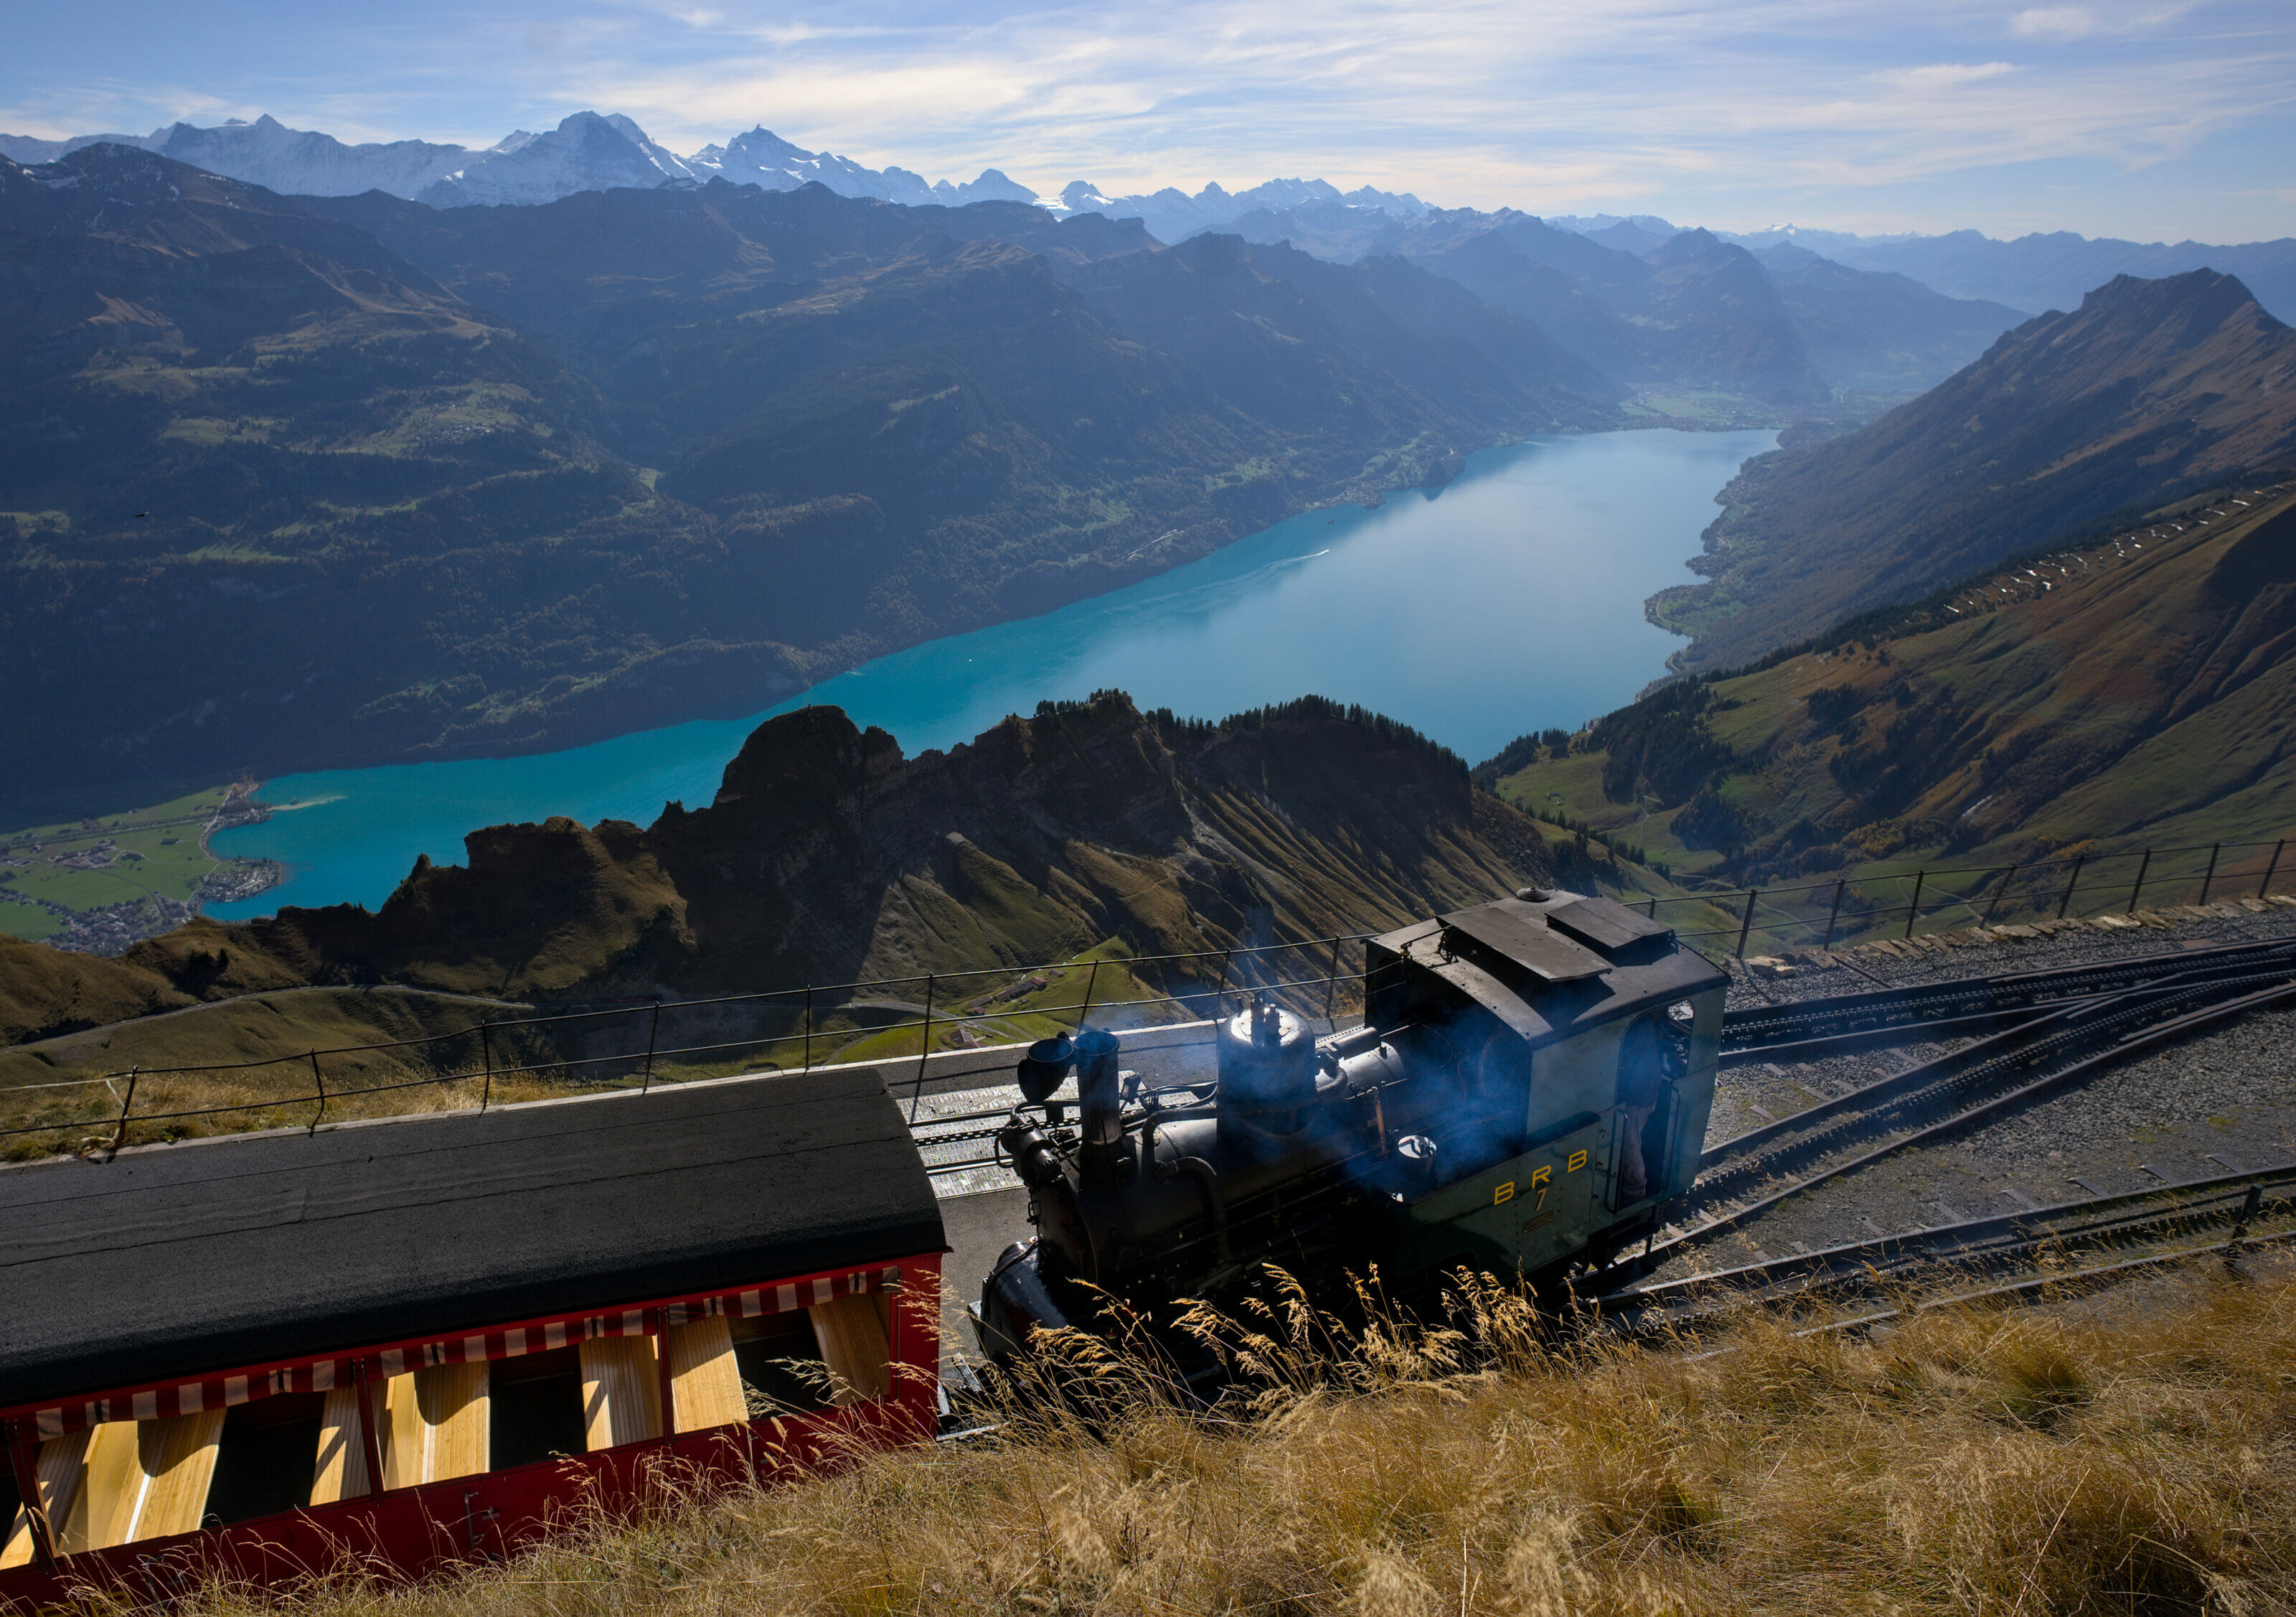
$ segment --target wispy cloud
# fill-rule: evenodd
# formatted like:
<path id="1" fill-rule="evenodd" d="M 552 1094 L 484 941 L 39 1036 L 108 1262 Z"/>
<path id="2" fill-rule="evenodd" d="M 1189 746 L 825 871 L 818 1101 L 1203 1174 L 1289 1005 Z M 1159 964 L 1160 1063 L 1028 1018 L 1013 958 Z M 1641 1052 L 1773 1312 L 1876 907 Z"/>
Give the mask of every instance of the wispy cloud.
<path id="1" fill-rule="evenodd" d="M 2074 40 L 2085 37 L 2096 31 L 2096 15 L 2086 5 L 2054 5 L 2021 10 L 2012 20 L 2012 31 L 2020 37 Z"/>

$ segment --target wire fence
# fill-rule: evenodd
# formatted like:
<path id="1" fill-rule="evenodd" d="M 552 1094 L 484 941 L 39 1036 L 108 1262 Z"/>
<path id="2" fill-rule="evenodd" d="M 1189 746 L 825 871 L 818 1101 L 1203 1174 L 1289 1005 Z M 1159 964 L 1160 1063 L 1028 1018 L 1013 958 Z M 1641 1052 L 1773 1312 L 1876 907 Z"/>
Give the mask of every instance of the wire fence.
<path id="1" fill-rule="evenodd" d="M 1722 941 L 1725 952 L 1743 958 L 1751 948 L 1810 947 L 1823 949 L 1882 938 L 1911 939 L 1925 926 L 1931 931 L 2137 915 L 2140 909 L 2202 905 L 2234 898 L 2264 899 L 2296 885 L 2296 860 L 2286 859 L 2287 841 L 2283 840 L 2103 852 L 2079 843 L 2040 859 L 1999 865 L 1915 869 L 1636 901 L 1633 906 L 1654 919 L 1669 921 L 1685 943 Z"/>
<path id="2" fill-rule="evenodd" d="M 970 1047 L 1024 1042 L 1065 1028 L 1152 1024 L 1218 1015 L 1234 995 L 1262 991 L 1327 1025 L 1363 1005 L 1368 984 L 1346 954 L 1371 935 L 1357 932 L 1300 942 L 1151 956 L 1088 955 L 1054 964 L 997 966 L 682 1000 L 646 1000 L 483 1019 L 448 1031 L 238 1061 L 144 1067 L 5 1088 L 0 1155 L 90 1152 L 236 1127 L 304 1126 L 414 1108 L 476 1107 L 586 1088 L 637 1087 L 739 1071 L 805 1071 L 845 1061 L 914 1062 L 920 1090 L 933 1057 Z M 2039 860 L 1998 866 L 1915 869 L 1781 886 L 1644 899 L 1632 905 L 1710 955 L 1805 945 L 1823 948 L 1931 929 L 2136 914 L 2145 904 L 2202 904 L 2232 896 L 2261 899 L 2296 883 L 2284 840 L 2100 854 L 2082 845 Z"/>
<path id="3" fill-rule="evenodd" d="M 1351 935 L 1177 955 L 1097 956 L 1031 966 L 1008 965 L 681 1000 L 642 1000 L 599 1007 L 487 1018 L 447 1032 L 325 1047 L 250 1060 L 150 1066 L 8 1088 L 4 1094 L 17 1115 L 0 1129 L 0 1151 L 11 1155 L 98 1152 L 216 1130 L 216 1125 L 319 1127 L 331 1120 L 386 1114 L 392 1096 L 415 1096 L 423 1108 L 472 1107 L 581 1088 L 637 1088 L 731 1071 L 806 1071 L 846 1061 L 914 1062 L 919 1088 L 934 1057 L 993 1042 L 1019 1043 L 1093 1022 L 1109 1028 L 1204 1018 L 1240 994 L 1263 994 L 1326 1023 L 1362 1005 L 1362 970 L 1348 968 L 1348 951 L 1371 934 Z"/>

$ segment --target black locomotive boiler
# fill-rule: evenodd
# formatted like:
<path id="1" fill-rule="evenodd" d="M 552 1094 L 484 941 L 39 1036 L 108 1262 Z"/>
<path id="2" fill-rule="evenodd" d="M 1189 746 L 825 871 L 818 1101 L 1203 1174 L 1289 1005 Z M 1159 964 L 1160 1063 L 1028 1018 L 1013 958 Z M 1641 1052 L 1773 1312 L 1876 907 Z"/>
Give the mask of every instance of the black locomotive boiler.
<path id="1" fill-rule="evenodd" d="M 1367 941 L 1364 1025 L 1313 1039 L 1301 1018 L 1264 998 L 1217 1024 L 1217 1084 L 1153 1091 L 1120 1080 L 1116 1039 L 1095 1029 L 1033 1047 L 1020 1073 L 1025 1096 L 1043 1103 L 1074 1065 L 1078 1113 L 1015 1112 L 998 1140 L 1029 1191 L 1035 1240 L 1010 1247 L 987 1278 L 973 1319 L 985 1354 L 1000 1360 L 1022 1349 L 1035 1327 L 1089 1324 L 1101 1295 L 1161 1318 L 1179 1299 L 1220 1300 L 1275 1264 L 1324 1297 L 1373 1267 L 1398 1291 L 1464 1266 L 1550 1287 L 1576 1268 L 1601 1266 L 1659 1227 L 1695 1175 L 1712 1098 L 1726 977 L 1665 928 L 1606 899 L 1526 888 L 1520 895 L 1412 924 Z"/>

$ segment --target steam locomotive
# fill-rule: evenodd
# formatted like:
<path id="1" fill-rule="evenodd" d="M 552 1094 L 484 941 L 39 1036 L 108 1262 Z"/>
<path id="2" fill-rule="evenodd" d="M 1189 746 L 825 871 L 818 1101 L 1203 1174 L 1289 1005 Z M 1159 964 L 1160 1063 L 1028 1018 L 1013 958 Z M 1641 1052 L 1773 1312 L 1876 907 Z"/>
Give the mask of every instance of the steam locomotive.
<path id="1" fill-rule="evenodd" d="M 1526 888 L 1516 896 L 1414 923 L 1367 941 L 1364 1024 L 1315 1039 L 1300 1017 L 1264 995 L 1217 1025 L 1216 1084 L 1146 1091 L 1118 1073 L 1116 1039 L 1096 1029 L 1032 1047 L 1018 1074 L 1024 1096 L 1044 1111 L 1018 1110 L 998 1133 L 999 1147 L 1029 1190 L 1034 1240 L 1008 1247 L 985 1280 L 972 1321 L 985 1357 L 1008 1362 L 1040 1327 L 1091 1325 L 1109 1299 L 1167 1323 L 1180 1299 L 1228 1300 L 1275 1265 L 1297 1277 L 1318 1300 L 1345 1296 L 1346 1276 L 1372 1270 L 1403 1294 L 1460 1267 L 1515 1277 L 1545 1290 L 1654 1233 L 1694 1178 L 1711 1104 L 1727 978 L 1661 925 L 1602 897 Z M 1077 1079 L 1077 1122 L 1049 1099 L 1072 1070 Z"/>

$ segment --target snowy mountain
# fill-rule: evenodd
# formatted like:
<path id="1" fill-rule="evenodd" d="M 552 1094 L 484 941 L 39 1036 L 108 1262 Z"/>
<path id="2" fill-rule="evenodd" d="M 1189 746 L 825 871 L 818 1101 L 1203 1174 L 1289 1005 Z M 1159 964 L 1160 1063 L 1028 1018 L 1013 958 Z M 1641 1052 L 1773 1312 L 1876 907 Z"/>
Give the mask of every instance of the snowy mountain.
<path id="1" fill-rule="evenodd" d="M 465 147 L 413 140 L 348 145 L 324 133 L 291 129 L 266 114 L 251 123 L 238 119 L 205 128 L 181 122 L 163 127 L 144 136 L 109 134 L 51 140 L 0 135 L 0 152 L 26 165 L 45 163 L 96 144 L 116 144 L 146 150 L 220 176 L 258 185 L 281 194 L 339 195 L 379 189 L 409 198 L 472 158 Z"/>
<path id="2" fill-rule="evenodd" d="M 143 143 L 146 149 L 208 171 L 259 185 L 281 194 L 355 194 L 373 188 L 408 197 L 462 163 L 470 155 L 462 146 L 411 140 L 348 145 L 323 132 L 291 130 L 266 114 L 251 123 L 236 120 L 205 129 L 181 121 L 157 131 Z"/>
<path id="3" fill-rule="evenodd" d="M 1037 194 L 993 168 L 967 184 L 928 183 L 921 175 L 896 167 L 873 171 L 847 157 L 804 151 L 759 126 L 722 146 L 709 145 L 686 161 L 698 178 L 716 175 L 733 184 L 756 184 L 767 190 L 789 190 L 814 181 L 848 197 L 873 197 L 905 204 L 959 206 L 983 201 L 1038 201 Z"/>
<path id="4" fill-rule="evenodd" d="M 1279 178 L 1234 194 L 1213 182 L 1193 196 L 1170 186 L 1151 194 L 1111 198 L 1087 181 L 1076 181 L 1065 187 L 1053 210 L 1064 215 L 1098 212 L 1111 219 L 1139 218 L 1151 234 L 1169 244 L 1207 231 L 1223 228 L 1247 214 L 1264 209 L 1271 212 L 1331 207 L 1365 209 L 1404 218 L 1420 218 L 1431 212 L 1427 205 L 1412 194 L 1382 193 L 1368 186 L 1344 194 L 1326 181 Z"/>
<path id="5" fill-rule="evenodd" d="M 435 207 L 545 203 L 578 192 L 618 188 L 650 189 L 698 177 L 687 162 L 652 140 L 628 117 L 585 111 L 570 115 L 554 130 L 537 135 L 521 131 L 484 153 L 466 154 L 466 160 L 414 194 L 416 200 Z"/>

